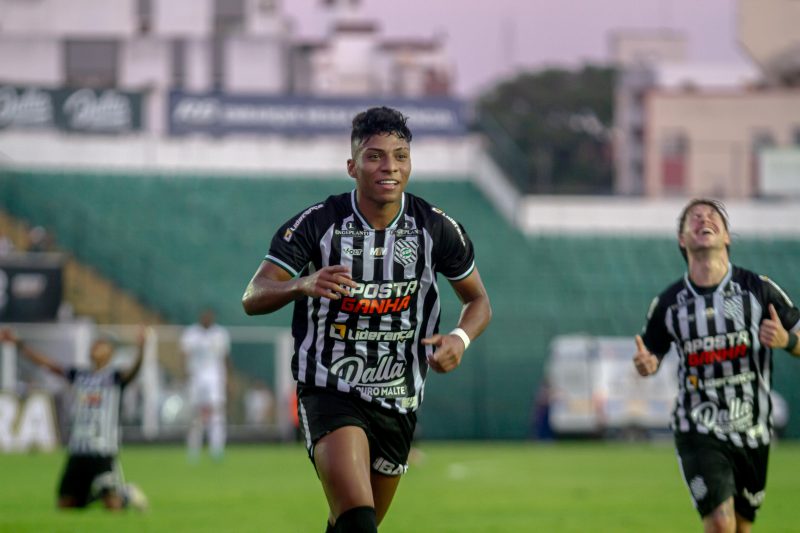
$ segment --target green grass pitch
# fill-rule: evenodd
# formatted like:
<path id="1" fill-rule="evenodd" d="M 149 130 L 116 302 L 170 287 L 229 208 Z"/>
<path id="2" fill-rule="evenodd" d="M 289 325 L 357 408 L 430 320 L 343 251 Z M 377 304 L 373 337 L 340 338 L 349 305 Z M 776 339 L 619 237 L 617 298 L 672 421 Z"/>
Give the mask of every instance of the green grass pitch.
<path id="1" fill-rule="evenodd" d="M 703 530 L 680 477 L 671 444 L 573 443 L 540 444 L 522 443 L 454 443 L 422 442 L 419 447 L 422 457 L 406 474 L 388 516 L 379 530 L 383 533 L 551 532 L 670 533 Z M 301 445 L 231 446 L 220 465 L 207 459 L 190 466 L 181 447 L 126 446 L 121 455 L 126 477 L 141 486 L 150 499 L 152 508 L 145 514 L 127 512 L 115 516 L 95 506 L 85 511 L 58 512 L 54 508 L 54 490 L 63 464 L 64 454 L 0 455 L 0 533 L 125 532 L 143 533 L 204 532 L 323 532 L 327 509 L 322 492 Z M 780 442 L 772 449 L 767 496 L 755 529 L 760 532 L 800 532 L 797 502 L 800 495 L 800 443 Z"/>

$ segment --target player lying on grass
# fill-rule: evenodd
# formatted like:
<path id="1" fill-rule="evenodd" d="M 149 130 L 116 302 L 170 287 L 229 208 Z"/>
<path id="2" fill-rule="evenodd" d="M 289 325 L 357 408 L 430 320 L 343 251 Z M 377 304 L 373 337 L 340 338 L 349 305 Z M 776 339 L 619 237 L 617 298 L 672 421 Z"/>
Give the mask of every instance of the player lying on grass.
<path id="1" fill-rule="evenodd" d="M 136 376 L 141 366 L 144 348 L 145 330 L 141 328 L 137 341 L 137 355 L 131 367 L 123 371 L 117 370 L 110 365 L 115 349 L 111 340 L 103 338 L 96 340 L 90 348 L 91 369 L 71 367 L 66 368 L 30 347 L 10 329 L 0 330 L 0 341 L 14 343 L 20 353 L 34 363 L 65 379 L 72 385 L 73 407 L 67 461 L 59 484 L 57 504 L 59 508 L 83 508 L 95 500 L 101 500 L 107 509 L 120 509 L 130 506 L 141 510 L 147 507 L 146 497 L 134 484 L 125 484 L 118 458 L 120 438 L 119 416 L 122 391 Z"/>

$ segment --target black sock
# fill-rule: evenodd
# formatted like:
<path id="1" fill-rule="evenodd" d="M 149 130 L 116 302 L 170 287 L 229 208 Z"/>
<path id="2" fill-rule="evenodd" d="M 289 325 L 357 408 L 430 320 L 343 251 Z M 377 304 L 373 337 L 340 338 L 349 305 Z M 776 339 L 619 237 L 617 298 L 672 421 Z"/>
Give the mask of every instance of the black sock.
<path id="1" fill-rule="evenodd" d="M 337 533 L 377 533 L 377 522 L 375 508 L 365 506 L 350 509 L 341 514 L 337 519 L 334 531 Z"/>

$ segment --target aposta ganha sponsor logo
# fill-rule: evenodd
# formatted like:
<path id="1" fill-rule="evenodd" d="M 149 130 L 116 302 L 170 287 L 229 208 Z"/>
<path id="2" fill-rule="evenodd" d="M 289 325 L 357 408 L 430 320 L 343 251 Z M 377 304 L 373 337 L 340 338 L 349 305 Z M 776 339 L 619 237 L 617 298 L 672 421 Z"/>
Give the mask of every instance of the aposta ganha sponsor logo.
<path id="1" fill-rule="evenodd" d="M 414 280 L 399 282 L 365 283 L 358 283 L 357 287 L 351 288 L 349 296 L 343 298 L 341 302 L 341 311 L 354 314 L 371 315 L 380 315 L 403 311 L 409 308 L 412 296 L 418 291 L 418 282 Z"/>
<path id="2" fill-rule="evenodd" d="M 736 332 L 705 337 L 684 341 L 683 351 L 686 355 L 689 366 L 693 367 L 731 360 L 745 357 L 751 344 L 750 336 L 748 330 L 742 330 Z"/>

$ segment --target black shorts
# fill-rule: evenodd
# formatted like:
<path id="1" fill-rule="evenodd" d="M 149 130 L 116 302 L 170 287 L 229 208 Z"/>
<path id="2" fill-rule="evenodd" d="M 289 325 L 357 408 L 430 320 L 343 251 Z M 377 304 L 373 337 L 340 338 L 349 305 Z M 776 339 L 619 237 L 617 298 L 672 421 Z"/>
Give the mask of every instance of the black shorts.
<path id="1" fill-rule="evenodd" d="M 100 496 L 110 488 L 118 485 L 118 471 L 116 467 L 116 458 L 112 456 L 93 456 L 69 455 L 60 483 L 58 494 L 60 498 L 67 497 L 74 499 L 76 507 L 84 507 Z"/>
<path id="2" fill-rule="evenodd" d="M 752 522 L 765 496 L 769 446 L 761 446 L 757 448 L 740 448 L 709 435 L 675 434 L 676 447 L 684 479 L 689 489 L 695 506 L 701 516 L 705 517 L 726 500 L 733 495 L 735 512 Z"/>
<path id="3" fill-rule="evenodd" d="M 415 412 L 404 414 L 369 403 L 353 395 L 316 387 L 298 386 L 298 415 L 306 446 L 310 459 L 314 464 L 314 447 L 321 438 L 337 429 L 347 426 L 361 427 L 365 432 L 369 442 L 371 469 L 378 473 L 391 476 L 401 475 L 408 469 L 407 462 L 417 418 Z"/>

